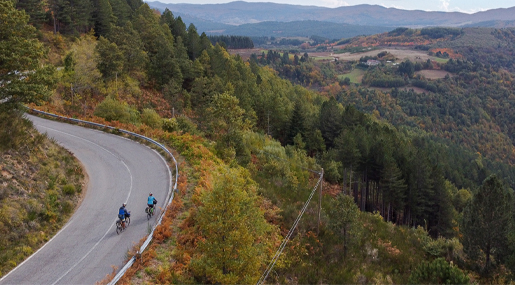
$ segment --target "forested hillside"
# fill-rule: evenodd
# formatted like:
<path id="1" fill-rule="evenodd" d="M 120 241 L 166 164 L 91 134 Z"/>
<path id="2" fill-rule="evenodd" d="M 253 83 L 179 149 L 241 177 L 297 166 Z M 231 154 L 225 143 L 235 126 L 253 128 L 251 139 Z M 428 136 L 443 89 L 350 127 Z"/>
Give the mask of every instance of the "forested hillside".
<path id="1" fill-rule="evenodd" d="M 246 61 L 231 55 L 219 44 L 213 45 L 205 34 L 199 35 L 194 25 L 187 26 L 170 11 L 158 12 L 138 0 L 82 0 L 80 15 L 65 1 L 43 3 L 34 0 L 30 6 L 42 8 L 29 11 L 33 24 L 41 26 L 40 39 L 50 51 L 47 62 L 55 66 L 56 83 L 52 95 L 38 102 L 43 109 L 129 129 L 158 139 L 181 154 L 182 172 L 177 202 L 169 210 L 163 225 L 157 230 L 155 242 L 125 278 L 125 282 L 174 283 L 256 283 L 285 238 L 292 238 L 266 282 L 293 283 L 441 283 L 494 282 L 511 279 L 514 266 L 512 192 L 482 158 L 469 149 L 437 139 L 426 130 L 415 125 L 410 128 L 390 123 L 379 112 L 365 113 L 367 105 L 350 102 L 366 91 L 351 87 L 337 94 L 315 92 L 280 78 L 272 68 L 260 65 L 256 58 Z M 304 208 L 304 204 L 313 194 L 322 171 L 322 195 Z M 296 54 L 298 66 L 311 64 L 310 56 Z M 293 225 L 298 226 L 291 236 L 288 232 Z M 305 214 L 298 223 L 298 213 Z M 485 211 L 493 215 L 477 215 Z M 40 20 L 35 15 L 47 15 Z"/>

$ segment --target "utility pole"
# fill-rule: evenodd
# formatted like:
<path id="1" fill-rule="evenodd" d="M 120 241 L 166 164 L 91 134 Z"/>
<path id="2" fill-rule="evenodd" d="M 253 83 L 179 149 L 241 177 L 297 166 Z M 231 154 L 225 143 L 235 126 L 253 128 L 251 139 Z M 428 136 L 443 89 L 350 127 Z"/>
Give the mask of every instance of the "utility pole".
<path id="1" fill-rule="evenodd" d="M 268 117 L 267 130 L 267 134 L 270 135 L 270 110 L 268 113 Z"/>
<path id="2" fill-rule="evenodd" d="M 117 79 L 117 72 L 115 72 L 115 81 L 116 95 L 117 95 L 116 97 L 118 100 L 118 94 Z"/>
<path id="3" fill-rule="evenodd" d="M 321 174 L 320 184 L 319 199 L 319 207 L 318 216 L 317 233 L 317 237 L 319 234 L 320 223 L 321 215 L 321 211 L 322 207 L 321 204 L 322 200 L 322 196 L 323 180 L 324 170 L 322 167 Z"/>

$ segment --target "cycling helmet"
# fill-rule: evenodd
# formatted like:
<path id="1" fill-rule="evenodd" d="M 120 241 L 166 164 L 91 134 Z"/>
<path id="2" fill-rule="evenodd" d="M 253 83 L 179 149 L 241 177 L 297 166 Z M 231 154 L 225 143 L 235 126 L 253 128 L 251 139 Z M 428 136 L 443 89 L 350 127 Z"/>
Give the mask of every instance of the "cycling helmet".
<path id="1" fill-rule="evenodd" d="M 123 207 L 127 206 L 126 205 L 126 203 L 123 203 Z"/>

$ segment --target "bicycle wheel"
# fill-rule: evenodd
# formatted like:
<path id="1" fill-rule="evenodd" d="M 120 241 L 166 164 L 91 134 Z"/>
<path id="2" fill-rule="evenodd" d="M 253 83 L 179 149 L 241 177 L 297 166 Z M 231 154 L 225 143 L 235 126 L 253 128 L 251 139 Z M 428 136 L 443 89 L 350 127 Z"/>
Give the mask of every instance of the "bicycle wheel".
<path id="1" fill-rule="evenodd" d="M 149 208 L 148 212 L 147 210 L 147 220 L 149 220 L 152 216 L 152 208 Z"/>
<path id="2" fill-rule="evenodd" d="M 126 225 L 126 227 L 129 226 L 130 222 L 130 217 L 126 217 L 125 221 Z"/>
<path id="3" fill-rule="evenodd" d="M 120 221 L 117 221 L 116 224 L 116 233 L 118 234 L 124 229 L 122 229 Z"/>

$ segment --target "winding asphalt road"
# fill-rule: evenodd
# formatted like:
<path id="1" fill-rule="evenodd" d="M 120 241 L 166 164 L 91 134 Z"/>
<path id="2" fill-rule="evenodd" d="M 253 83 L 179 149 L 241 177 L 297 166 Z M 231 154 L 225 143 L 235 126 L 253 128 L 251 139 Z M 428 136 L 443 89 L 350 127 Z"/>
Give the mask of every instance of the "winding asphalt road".
<path id="1" fill-rule="evenodd" d="M 158 215 L 148 221 L 144 211 L 148 194 L 152 192 L 159 202 L 158 206 L 162 207 L 169 194 L 171 180 L 170 171 L 163 158 L 150 148 L 125 138 L 90 129 L 27 115 L 39 131 L 47 134 L 73 153 L 83 164 L 89 177 L 89 182 L 84 200 L 66 225 L 48 242 L 39 250 L 0 280 L 0 284 L 93 284 L 112 272 L 112 265 L 121 268 L 124 264 L 128 250 L 142 238 L 146 236 Z M 125 202 L 131 214 L 131 225 L 118 236 L 115 231 L 115 224 L 119 207 Z"/>

